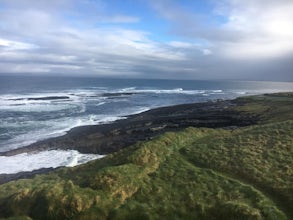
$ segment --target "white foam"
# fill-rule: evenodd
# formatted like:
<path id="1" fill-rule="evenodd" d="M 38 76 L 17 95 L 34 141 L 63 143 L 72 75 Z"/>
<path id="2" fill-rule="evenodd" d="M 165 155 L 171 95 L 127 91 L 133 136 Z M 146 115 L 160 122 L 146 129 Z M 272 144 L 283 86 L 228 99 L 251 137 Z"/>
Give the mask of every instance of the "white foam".
<path id="1" fill-rule="evenodd" d="M 147 93 L 164 94 L 189 94 L 187 95 L 200 94 L 205 93 L 205 90 L 185 90 L 181 88 L 175 88 L 173 89 L 132 89 L 128 89 L 127 91 L 131 92 L 140 93 Z M 119 92 L 123 91 L 121 90 L 117 91 Z"/>
<path id="2" fill-rule="evenodd" d="M 58 111 L 62 110 L 75 108 L 79 106 L 74 105 L 70 105 L 66 104 L 62 105 L 62 104 L 57 105 L 49 104 L 38 104 L 26 103 L 28 104 L 18 105 L 0 106 L 0 110 L 5 111 L 23 112 L 49 112 Z"/>
<path id="3" fill-rule="evenodd" d="M 126 117 L 120 116 L 115 116 L 99 115 L 92 115 L 90 118 L 91 125 L 98 124 L 106 124 L 111 123 L 118 120 L 122 119 L 126 119 Z M 87 124 L 88 126 L 88 123 Z"/>
<path id="4" fill-rule="evenodd" d="M 76 166 L 87 162 L 93 160 L 98 159 L 103 157 L 103 155 L 91 154 L 82 154 L 77 151 L 73 150 L 51 150 L 49 151 L 44 151 L 36 153 L 31 154 L 27 153 L 18 154 L 13 156 L 0 156 L 0 174 L 11 174 L 20 172 L 25 171 L 31 171 L 43 168 L 54 168 L 63 166 L 70 167 Z"/>
<path id="5" fill-rule="evenodd" d="M 88 89 L 79 89 L 71 90 L 67 91 L 67 94 L 71 95 L 72 97 L 81 98 L 88 98 L 95 97 L 95 98 L 102 94 L 106 92 L 106 93 L 109 92 L 106 88 L 102 89 L 103 88 L 99 89 L 94 89 L 94 90 L 90 88 Z M 113 91 L 112 89 L 111 91 Z"/>
<path id="6" fill-rule="evenodd" d="M 95 104 L 95 106 L 100 106 L 106 104 L 106 102 L 102 102 Z"/>
<path id="7" fill-rule="evenodd" d="M 124 88 L 117 91 L 124 92 L 136 91 L 136 87 L 127 87 L 129 88 Z"/>
<path id="8" fill-rule="evenodd" d="M 0 145 L 0 152 L 11 150 L 31 144 L 44 139 L 56 137 L 67 134 L 65 133 L 75 127 L 89 125 L 104 124 L 111 123 L 117 120 L 127 118 L 123 116 L 116 116 L 104 115 L 100 115 L 88 115 L 77 118 L 69 117 L 65 117 L 55 120 L 45 121 L 38 123 L 36 127 L 28 132 L 21 134 L 20 133 L 16 134 L 12 133 L 9 135 L 16 136 L 6 141 L 3 141 Z M 26 122 L 29 126 L 35 122 Z M 22 125 L 16 124 L 16 126 L 24 126 Z M 12 125 L 12 123 L 8 125 Z"/>
<path id="9" fill-rule="evenodd" d="M 43 102 L 41 101 L 49 101 L 47 100 L 43 100 L 40 98 L 55 97 L 60 97 L 60 98 L 62 101 L 61 97 L 71 97 L 71 95 L 65 92 L 59 92 L 55 93 L 35 93 L 21 94 L 23 95 L 17 94 L 13 94 L 1 95 L 0 98 L 5 100 L 12 101 L 21 101 L 26 99 L 40 99 L 35 101 Z M 33 101 L 35 100 L 31 100 Z"/>
<path id="10" fill-rule="evenodd" d="M 105 100 L 109 97 L 98 97 L 105 93 L 123 93 L 127 92 L 142 93 L 169 94 L 183 94 L 190 95 L 203 94 L 207 92 L 204 90 L 185 90 L 181 88 L 167 89 L 138 89 L 135 87 L 129 87 L 116 90 L 102 90 L 100 87 L 96 90 L 85 89 L 71 90 L 60 92 L 50 92 L 42 93 L 34 94 L 36 93 L 24 94 L 22 95 L 18 94 L 0 95 L 0 111 L 31 112 L 51 112 L 64 110 L 68 109 L 72 110 L 78 108 L 80 113 L 85 112 L 85 103 L 88 103 L 90 101 L 100 102 L 97 106 L 105 104 Z M 57 99 L 45 99 L 51 97 L 60 97 Z M 223 90 L 211 90 L 216 92 L 220 92 Z M 110 101 L 115 102 L 115 99 Z M 119 101 L 123 101 L 120 98 Z"/>
<path id="11" fill-rule="evenodd" d="M 236 91 L 238 92 L 234 92 L 239 95 L 244 95 L 248 93 L 244 91 Z"/>
<path id="12" fill-rule="evenodd" d="M 70 94 L 64 93 L 42 93 L 38 94 L 34 94 L 16 95 L 12 94 L 8 95 L 0 95 L 0 110 L 5 111 L 28 112 L 43 112 L 58 111 L 71 108 L 70 109 L 78 107 L 80 104 L 78 98 Z M 59 97 L 58 99 L 54 99 L 53 97 Z M 52 99 L 49 98 L 52 97 Z"/>
<path id="13" fill-rule="evenodd" d="M 140 114 L 140 113 L 150 110 L 150 108 L 146 107 L 142 107 L 140 108 L 139 108 L 131 112 L 130 115 Z"/>

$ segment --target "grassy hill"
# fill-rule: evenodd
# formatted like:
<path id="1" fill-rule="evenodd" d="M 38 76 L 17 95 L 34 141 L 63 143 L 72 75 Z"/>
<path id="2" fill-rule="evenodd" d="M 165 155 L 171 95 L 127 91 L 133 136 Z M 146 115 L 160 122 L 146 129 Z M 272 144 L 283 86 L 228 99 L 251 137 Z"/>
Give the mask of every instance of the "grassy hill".
<path id="1" fill-rule="evenodd" d="M 179 132 L 171 133 L 166 133 L 147 142 L 141 142 L 98 160 L 79 166 L 71 168 L 63 168 L 45 175 L 38 175 L 34 179 L 20 180 L 0 185 L 0 219 L 141 219 L 159 219 L 254 220 L 266 219 L 271 220 L 293 219 L 292 209 L 293 205 L 293 138 L 292 134 L 293 126 L 293 99 L 291 93 L 239 98 L 238 104 L 230 108 L 239 111 L 239 116 L 248 114 L 260 117 L 258 125 L 234 129 L 189 128 Z"/>

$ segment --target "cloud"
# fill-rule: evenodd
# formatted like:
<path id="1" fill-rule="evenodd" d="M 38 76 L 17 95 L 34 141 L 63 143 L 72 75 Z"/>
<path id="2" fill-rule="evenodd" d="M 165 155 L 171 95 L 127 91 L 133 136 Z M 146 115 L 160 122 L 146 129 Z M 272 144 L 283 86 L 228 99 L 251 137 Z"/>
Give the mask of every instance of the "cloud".
<path id="1" fill-rule="evenodd" d="M 127 13 L 122 10 L 115 13 L 111 8 L 112 3 L 100 0 L 93 1 L 89 0 L 80 1 L 70 0 L 0 0 L 0 73 L 32 73 L 76 75 L 120 76 L 155 78 L 187 78 L 210 79 L 260 79 L 264 77 L 268 79 L 281 79 L 292 80 L 291 73 L 293 68 L 291 60 L 293 54 L 293 2 L 284 0 L 274 1 L 266 0 L 249 0 L 245 1 L 233 0 L 209 1 L 209 13 L 190 7 L 183 7 L 181 1 L 170 0 L 154 1 L 148 1 L 156 16 L 167 21 L 166 30 L 160 30 L 169 37 L 159 41 L 153 40 L 159 37 L 157 33 L 145 29 L 147 18 Z M 282 74 L 275 74 L 282 69 Z"/>
<path id="2" fill-rule="evenodd" d="M 237 0 L 229 0 L 213 1 L 214 7 L 209 15 L 202 16 L 200 11 L 194 9 L 194 11 L 188 10 L 182 7 L 175 1 L 152 1 L 153 8 L 164 18 L 170 20 L 172 24 L 171 28 L 171 32 L 177 35 L 189 38 L 195 40 L 205 40 L 214 48 L 209 48 L 210 51 L 217 51 L 218 55 L 224 56 L 235 59 L 263 59 L 284 56 L 293 53 L 293 1 L 289 0 L 282 0 L 278 1 L 268 0 L 249 0 L 245 1 Z M 216 27 L 213 23 L 217 23 Z"/>
<path id="3" fill-rule="evenodd" d="M 36 47 L 36 46 L 32 44 L 26 43 L 15 41 L 8 40 L 2 39 L 0 37 L 0 47 L 2 47 L 2 49 L 7 51 L 14 50 L 26 50 L 35 49 Z"/>
<path id="4" fill-rule="evenodd" d="M 210 49 L 202 49 L 202 53 L 205 55 L 209 55 L 213 53 L 212 52 Z"/>
<path id="5" fill-rule="evenodd" d="M 251 79 L 274 80 L 293 80 L 292 76 L 293 64 L 289 61 L 293 56 L 293 1 L 289 0 L 282 0 L 278 1 L 270 0 L 249 0 L 245 1 L 239 0 L 211 0 L 205 2 L 211 13 L 206 13 L 199 7 L 194 6 L 189 8 L 183 7 L 179 1 L 169 0 L 163 1 L 151 1 L 152 8 L 164 19 L 170 22 L 169 33 L 181 38 L 186 39 L 190 42 L 197 42 L 197 49 L 201 50 L 203 54 L 209 56 L 202 57 L 195 51 L 190 51 L 190 45 L 186 46 L 186 57 L 191 61 L 183 64 L 195 68 L 194 76 L 209 78 Z"/>
<path id="6" fill-rule="evenodd" d="M 250 0 L 246 1 L 234 1 L 226 2 L 226 6 L 222 13 L 227 14 L 228 20 L 222 27 L 221 31 L 234 32 L 240 37 L 236 40 L 223 42 L 221 45 L 223 54 L 231 57 L 238 58 L 259 59 L 277 57 L 293 53 L 293 2 L 284 0 L 278 1 L 266 1 L 262 0 L 254 1 Z M 222 12 L 219 8 L 218 12 Z"/>
<path id="7" fill-rule="evenodd" d="M 16 1 L 7 1 L 6 9 L 0 16 L 0 28 L 1 32 L 0 37 L 0 55 L 1 71 L 8 73 L 34 72 L 83 74 L 88 75 L 125 75 L 142 74 L 139 72 L 135 72 L 133 66 L 145 66 L 160 65 L 157 61 L 170 61 L 174 62 L 184 60 L 185 56 L 182 52 L 172 50 L 172 47 L 168 47 L 153 41 L 149 37 L 150 33 L 143 31 L 118 27 L 104 26 L 100 27 L 95 25 L 97 21 L 104 23 L 112 23 L 139 22 L 139 18 L 121 15 L 113 15 L 101 16 L 96 20 L 91 21 L 80 19 L 77 24 L 75 19 L 67 19 L 62 12 L 58 12 L 58 8 L 71 1 L 49 1 L 40 1 L 33 7 L 29 7 L 29 3 L 35 2 L 27 0 L 18 5 Z M 47 3 L 50 10 L 47 10 Z M 71 2 L 71 7 L 75 6 Z"/>
<path id="8" fill-rule="evenodd" d="M 114 15 L 116 16 L 105 17 L 99 18 L 100 22 L 105 23 L 136 23 L 140 21 L 140 18 L 138 17 L 122 15 Z"/>
<path id="9" fill-rule="evenodd" d="M 170 46 L 177 48 L 191 48 L 195 46 L 196 46 L 196 45 L 186 42 L 176 41 L 172 41 L 168 43 Z"/>

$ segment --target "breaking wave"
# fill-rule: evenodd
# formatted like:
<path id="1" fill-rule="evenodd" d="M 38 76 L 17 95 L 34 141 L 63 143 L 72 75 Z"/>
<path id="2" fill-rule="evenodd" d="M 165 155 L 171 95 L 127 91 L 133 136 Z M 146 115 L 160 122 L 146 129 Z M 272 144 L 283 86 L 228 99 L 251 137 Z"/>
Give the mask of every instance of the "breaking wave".
<path id="1" fill-rule="evenodd" d="M 53 168 L 65 166 L 67 167 L 71 167 L 88 162 L 92 160 L 99 159 L 103 157 L 103 155 L 91 154 L 82 154 L 77 151 L 73 150 L 66 150 L 68 151 L 60 150 L 51 150 L 49 151 L 43 151 L 35 153 L 25 153 L 19 154 L 12 156 L 0 156 L 0 161 L 1 165 L 0 170 L 0 174 L 11 174 L 26 171 L 31 171 L 43 168 Z"/>

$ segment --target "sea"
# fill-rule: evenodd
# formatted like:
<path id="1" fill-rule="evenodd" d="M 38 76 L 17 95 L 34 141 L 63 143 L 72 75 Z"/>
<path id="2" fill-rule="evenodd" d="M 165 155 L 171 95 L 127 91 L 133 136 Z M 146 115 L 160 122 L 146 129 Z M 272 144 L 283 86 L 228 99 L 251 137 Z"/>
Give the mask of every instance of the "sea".
<path id="1" fill-rule="evenodd" d="M 93 125 L 111 123 L 117 120 L 126 118 L 130 115 L 140 113 L 155 108 L 180 104 L 202 102 L 221 99 L 231 99 L 242 96 L 266 93 L 289 91 L 293 90 L 293 82 L 217 81 L 178 80 L 136 79 L 118 79 L 70 77 L 28 76 L 0 76 L 0 153 L 25 146 L 49 138 L 63 135 L 72 128 L 85 125 Z M 73 150 L 50 150 L 31 154 L 25 153 L 12 156 L 0 156 L 0 174 L 7 173 L 15 173 L 23 171 L 30 171 L 41 168 L 65 166 L 74 166 L 95 159 L 103 157 L 103 155 L 83 154 Z"/>

